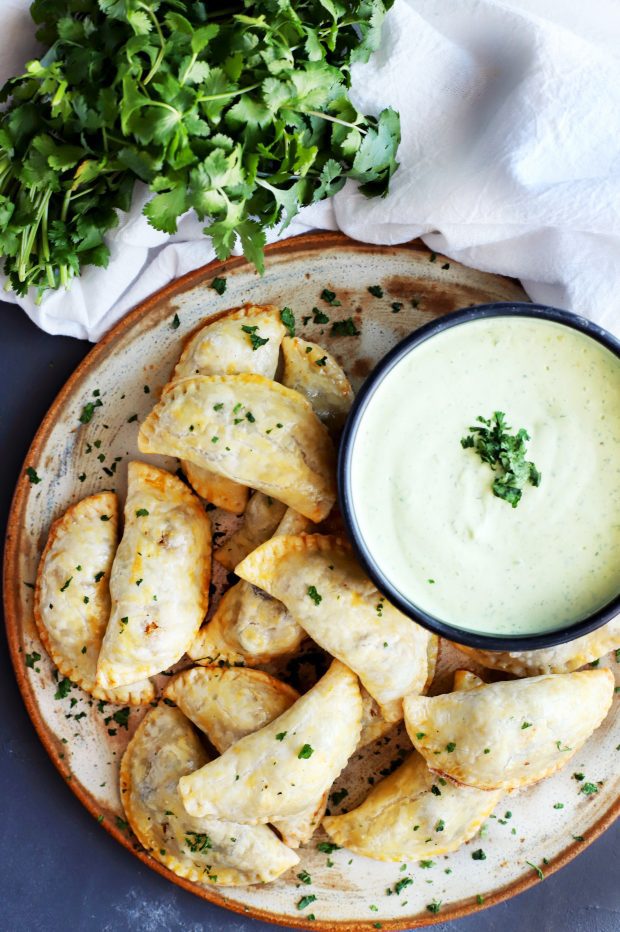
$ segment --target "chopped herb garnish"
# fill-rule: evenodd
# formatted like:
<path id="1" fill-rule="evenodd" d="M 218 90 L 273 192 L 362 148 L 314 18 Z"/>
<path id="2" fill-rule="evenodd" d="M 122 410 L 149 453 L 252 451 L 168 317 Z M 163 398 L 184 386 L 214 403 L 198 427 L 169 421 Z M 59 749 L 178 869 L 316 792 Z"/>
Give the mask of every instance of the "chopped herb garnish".
<path id="1" fill-rule="evenodd" d="M 526 451 L 526 442 L 531 439 L 525 428 L 520 428 L 516 435 L 511 435 L 503 412 L 495 411 L 491 420 L 478 416 L 476 420 L 484 426 L 473 425 L 468 428 L 472 432 L 461 439 L 461 447 L 475 449 L 481 460 L 489 465 L 494 472 L 500 472 L 492 484 L 492 490 L 494 495 L 508 502 L 515 509 L 522 496 L 523 489 L 528 482 L 536 488 L 540 485 L 541 475 L 534 463 L 525 459 Z"/>
<path id="2" fill-rule="evenodd" d="M 416 733 L 416 739 L 420 740 L 424 738 L 426 735 L 426 733 L 421 732 L 417 732 L 419 733 Z"/>
<path id="3" fill-rule="evenodd" d="M 85 404 L 79 417 L 79 421 L 83 424 L 89 423 L 92 419 L 96 408 L 102 406 L 102 401 L 98 398 L 93 402 L 88 402 Z"/>
<path id="4" fill-rule="evenodd" d="M 318 851 L 328 854 L 332 853 L 336 850 L 340 850 L 341 846 L 331 842 L 319 842 L 316 846 Z"/>
<path id="5" fill-rule="evenodd" d="M 135 515 L 136 513 L 136 517 L 142 517 L 150 515 L 148 510 L 144 508 L 139 508 L 141 509 L 136 510 Z"/>
<path id="6" fill-rule="evenodd" d="M 478 905 L 482 905 L 484 903 L 484 899 L 483 895 L 479 894 L 477 894 L 476 897 L 476 901 Z"/>
<path id="7" fill-rule="evenodd" d="M 342 320 L 333 322 L 331 328 L 331 334 L 334 336 L 358 336 L 362 332 L 358 330 L 352 317 L 350 317 Z"/>
<path id="8" fill-rule="evenodd" d="M 430 904 L 427 904 L 426 908 L 429 912 L 433 914 L 437 914 L 440 912 L 442 901 L 433 900 Z"/>
<path id="9" fill-rule="evenodd" d="M 391 305 L 390 304 L 393 313 L 398 313 L 402 309 L 403 305 L 402 303 L 398 302 L 392 302 Z"/>
<path id="10" fill-rule="evenodd" d="M 578 781 L 581 781 L 585 779 L 585 774 L 581 773 L 573 773 L 573 778 Z"/>
<path id="11" fill-rule="evenodd" d="M 454 742 L 449 742 L 446 746 L 446 750 L 448 753 L 452 753 L 456 748 L 456 743 Z"/>
<path id="12" fill-rule="evenodd" d="M 120 619 L 120 629 L 121 633 L 123 632 L 129 620 L 128 616 L 125 616 Z"/>
<path id="13" fill-rule="evenodd" d="M 316 360 L 315 359 L 315 364 L 320 367 L 324 367 L 326 365 L 327 361 L 327 356 L 324 356 L 320 358 Z"/>
<path id="14" fill-rule="evenodd" d="M 284 307 L 280 312 L 280 317 L 281 321 L 287 329 L 290 337 L 295 337 L 295 317 L 290 307 Z"/>
<path id="15" fill-rule="evenodd" d="M 524 721 L 521 726 L 521 730 L 528 729 L 526 728 L 532 727 L 532 723 L 530 722 Z"/>
<path id="16" fill-rule="evenodd" d="M 476 851 L 472 852 L 471 856 L 473 860 L 486 860 L 486 855 L 483 849 L 477 849 Z"/>
<path id="17" fill-rule="evenodd" d="M 298 879 L 304 884 L 310 885 L 312 882 L 311 876 L 306 870 L 302 870 L 301 872 L 297 874 Z"/>
<path id="18" fill-rule="evenodd" d="M 100 520 L 106 522 L 110 520 L 110 516 L 108 515 L 101 515 L 100 518 Z"/>
<path id="19" fill-rule="evenodd" d="M 259 327 L 257 326 L 242 325 L 241 329 L 244 333 L 248 334 L 253 351 L 257 350 L 262 346 L 269 342 L 269 338 L 262 338 L 257 332 Z"/>
<path id="20" fill-rule="evenodd" d="M 74 576 L 70 576 L 64 583 L 60 588 L 60 592 L 62 592 L 66 591 L 69 587 Z"/>
<path id="21" fill-rule="evenodd" d="M 438 796 L 442 795 L 441 791 L 437 785 L 433 784 L 431 787 L 431 791 L 434 795 Z"/>
<path id="22" fill-rule="evenodd" d="M 563 752 L 567 752 L 572 750 L 574 749 L 566 745 L 562 748 L 562 742 L 559 740 L 555 742 L 558 751 Z"/>
<path id="23" fill-rule="evenodd" d="M 279 741 L 283 741 L 286 736 L 287 732 L 286 731 L 278 733 L 275 737 Z"/>
<path id="24" fill-rule="evenodd" d="M 404 877 L 396 882 L 394 886 L 394 893 L 398 895 L 404 889 L 409 886 L 413 884 L 413 878 L 409 877 Z"/>
<path id="25" fill-rule="evenodd" d="M 54 695 L 54 699 L 60 700 L 66 698 L 73 686 L 72 682 L 69 678 L 65 677 L 58 683 L 57 689 Z"/>
<path id="26" fill-rule="evenodd" d="M 572 835 L 571 837 L 575 840 L 579 842 L 583 842 L 585 840 L 583 835 Z"/>
<path id="27" fill-rule="evenodd" d="M 531 862 L 527 861 L 525 863 L 533 869 L 537 874 L 540 880 L 544 880 L 544 875 L 542 870 L 537 866 Z"/>
<path id="28" fill-rule="evenodd" d="M 559 802 L 557 804 L 556 802 L 553 806 L 554 809 L 559 810 L 564 808 L 564 804 Z"/>
<path id="29" fill-rule="evenodd" d="M 317 897 L 313 894 L 304 896 L 300 899 L 296 905 L 298 910 L 303 910 L 312 903 L 316 901 Z"/>
<path id="30" fill-rule="evenodd" d="M 383 290 L 380 285 L 373 285 L 368 287 L 368 292 L 373 296 L 377 298 L 383 298 L 384 294 Z"/>
<path id="31" fill-rule="evenodd" d="M 326 288 L 320 294 L 321 299 L 327 303 L 332 306 L 341 306 L 341 302 L 336 298 L 336 293 Z"/>
<path id="32" fill-rule="evenodd" d="M 224 406 L 224 403 L 220 402 L 213 405 L 213 410 L 218 411 L 222 410 Z"/>
<path id="33" fill-rule="evenodd" d="M 210 284 L 210 287 L 217 292 L 220 296 L 223 295 L 226 290 L 227 286 L 227 282 L 225 278 L 221 277 L 215 277 Z"/>
<path id="34" fill-rule="evenodd" d="M 101 581 L 105 575 L 105 571 L 100 571 L 95 575 L 94 580 L 97 583 Z"/>
<path id="35" fill-rule="evenodd" d="M 440 832 L 444 830 L 445 828 L 445 823 L 443 819 L 439 819 L 435 826 L 435 830 L 436 832 Z"/>
<path id="36" fill-rule="evenodd" d="M 585 795 L 592 795 L 598 793 L 598 787 L 596 784 L 589 782 L 585 782 L 581 787 L 579 791 Z"/>
<path id="37" fill-rule="evenodd" d="M 435 866 L 435 862 L 432 860 L 421 860 L 419 863 L 420 868 L 424 869 L 428 869 L 434 866 Z"/>
<path id="38" fill-rule="evenodd" d="M 175 330 L 179 328 L 180 324 L 180 319 L 178 313 L 175 313 L 170 326 L 172 330 Z"/>
<path id="39" fill-rule="evenodd" d="M 318 324 L 323 324 L 328 323 L 330 319 L 328 315 L 327 315 L 318 308 L 314 306 L 312 310 L 313 316 L 313 323 Z"/>
<path id="40" fill-rule="evenodd" d="M 30 484 L 37 484 L 42 481 L 33 467 L 30 466 L 26 468 L 25 473 L 29 480 Z"/>
<path id="41" fill-rule="evenodd" d="M 312 600 L 317 607 L 322 601 L 322 596 L 318 592 L 315 586 L 312 585 L 307 588 L 307 594 Z"/>
<path id="42" fill-rule="evenodd" d="M 26 653 L 25 658 L 26 668 L 34 668 L 36 663 L 41 659 L 41 655 L 38 652 L 34 651 L 31 653 Z"/>
<path id="43" fill-rule="evenodd" d="M 200 853 L 213 847 L 211 841 L 207 834 L 199 833 L 192 831 L 187 831 L 185 834 L 185 842 L 188 848 L 194 853 Z"/>
<path id="44" fill-rule="evenodd" d="M 297 755 L 298 759 L 307 759 L 311 757 L 315 750 L 308 744 L 304 744 Z"/>

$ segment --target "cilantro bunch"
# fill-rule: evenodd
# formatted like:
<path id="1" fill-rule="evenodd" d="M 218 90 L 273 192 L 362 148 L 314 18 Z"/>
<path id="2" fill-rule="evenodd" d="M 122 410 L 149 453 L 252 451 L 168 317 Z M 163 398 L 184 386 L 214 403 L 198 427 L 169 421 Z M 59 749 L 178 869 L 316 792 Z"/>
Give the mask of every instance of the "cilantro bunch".
<path id="1" fill-rule="evenodd" d="M 300 207 L 336 194 L 349 178 L 357 180 L 366 196 L 384 195 L 397 164 L 395 158 L 400 136 L 398 113 L 386 108 L 377 119 L 359 113 L 348 97 L 351 62 L 365 61 L 378 45 L 382 19 L 394 0 L 240 0 L 232 3 L 172 0 L 34 0 L 30 13 L 40 27 L 37 36 L 50 50 L 39 60 L 30 62 L 24 75 L 8 80 L 0 95 L 10 105 L 0 117 L 0 250 L 10 285 L 18 294 L 63 286 L 87 264 L 106 266 L 110 254 L 103 237 L 118 221 L 118 210 L 128 210 L 136 179 L 146 183 L 154 195 L 144 209 L 150 223 L 159 230 L 175 233 L 178 217 L 191 207 L 204 222 L 219 259 L 229 256 L 238 236 L 246 256 L 262 271 L 266 229 L 279 224 L 284 229 Z"/>

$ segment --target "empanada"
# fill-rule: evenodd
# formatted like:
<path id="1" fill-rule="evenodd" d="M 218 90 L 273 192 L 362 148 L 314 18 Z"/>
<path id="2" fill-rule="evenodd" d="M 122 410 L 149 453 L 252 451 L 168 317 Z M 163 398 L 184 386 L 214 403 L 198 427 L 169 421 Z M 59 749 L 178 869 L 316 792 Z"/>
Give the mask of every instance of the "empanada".
<path id="1" fill-rule="evenodd" d="M 273 379 L 277 369 L 280 345 L 285 332 L 278 308 L 272 305 L 258 306 L 247 304 L 240 308 L 229 311 L 213 320 L 209 320 L 190 337 L 186 343 L 172 376 L 173 381 L 199 375 L 229 375 L 243 373 L 255 373 Z"/>
<path id="2" fill-rule="evenodd" d="M 235 628 L 243 590 L 239 582 L 225 592 L 221 598 L 212 617 L 207 624 L 202 626 L 187 649 L 188 656 L 197 663 L 208 666 L 222 662 L 230 664 L 242 664 L 252 661 L 244 655 L 235 632 Z M 258 663 L 267 662 L 270 658 L 260 658 L 254 662 Z"/>
<path id="3" fill-rule="evenodd" d="M 317 800 L 330 786 L 346 765 L 357 744 L 361 726 L 362 704 L 357 678 L 347 667 L 335 660 L 325 675 L 289 709 L 268 725 L 235 743 L 219 758 L 179 781 L 180 795 L 189 814 L 204 817 L 225 818 L 232 812 L 238 820 L 252 824 L 278 821 L 301 813 L 308 808 L 308 800 Z"/>
<path id="4" fill-rule="evenodd" d="M 199 883 L 229 886 L 270 882 L 299 862 L 297 855 L 281 842 L 268 826 L 248 826 L 229 821 L 193 818 L 186 813 L 178 793 L 178 779 L 207 763 L 207 754 L 189 722 L 180 710 L 161 705 L 147 713 L 127 747 L 121 766 L 121 798 L 128 821 L 139 840 L 152 856 L 180 876 Z"/>
<path id="5" fill-rule="evenodd" d="M 423 757 L 414 751 L 397 770 L 379 783 L 360 806 L 342 815 L 324 817 L 322 824 L 333 842 L 358 854 L 381 861 L 410 861 L 427 859 L 454 851 L 475 834 L 503 795 L 501 791 L 490 792 L 467 786 L 459 786 L 448 780 L 440 780 L 429 769 Z"/>
<path id="6" fill-rule="evenodd" d="M 339 433 L 345 421 L 354 397 L 352 388 L 344 372 L 331 354 L 317 344 L 295 337 L 284 337 L 282 344 L 284 359 L 283 384 L 299 392 L 309 400 L 317 415 L 333 433 Z"/>
<path id="7" fill-rule="evenodd" d="M 182 469 L 190 485 L 199 496 L 210 503 L 234 514 L 243 514 L 248 502 L 250 489 L 223 476 L 218 475 L 209 470 L 196 465 L 186 460 L 181 460 Z"/>
<path id="8" fill-rule="evenodd" d="M 620 614 L 605 625 L 577 639 L 550 647 L 521 652 L 491 651 L 468 647 L 459 644 L 455 646 L 487 668 L 505 671 L 520 677 L 533 676 L 548 673 L 560 673 L 571 672 L 603 656 L 612 650 L 620 648 Z"/>
<path id="9" fill-rule="evenodd" d="M 118 527 L 118 502 L 114 492 L 102 492 L 85 498 L 73 505 L 52 525 L 39 565 L 35 588 L 34 615 L 41 641 L 62 676 L 67 677 L 97 699 L 118 703 L 143 704 L 153 699 L 156 690 L 148 679 L 115 689 L 106 689 L 96 684 L 97 660 L 110 612 L 109 578 L 117 543 Z"/>
<path id="10" fill-rule="evenodd" d="M 299 694 L 290 686 L 264 672 L 245 668 L 200 667 L 186 670 L 171 680 L 164 693 L 165 697 L 175 702 L 188 718 L 202 730 L 221 754 L 241 738 L 258 730 L 278 717 L 299 699 Z M 311 803 L 303 813 L 273 823 L 285 844 L 295 848 L 309 840 L 326 812 L 327 792 Z"/>
<path id="11" fill-rule="evenodd" d="M 172 379 L 177 380 L 195 375 L 221 375 L 247 372 L 274 378 L 278 362 L 280 342 L 285 331 L 277 308 L 270 305 L 262 307 L 246 305 L 242 308 L 231 311 L 206 324 L 190 337 L 175 368 Z M 187 461 L 182 461 L 182 467 L 191 485 L 200 496 L 219 507 L 240 515 L 248 502 L 249 488 Z"/>
<path id="12" fill-rule="evenodd" d="M 385 721 L 396 721 L 402 718 L 402 697 L 409 693 L 422 691 L 428 677 L 428 644 L 431 634 L 398 611 L 379 593 L 363 573 L 353 557 L 350 546 L 341 538 L 319 535 L 273 537 L 247 557 L 235 570 L 239 576 L 266 591 L 284 603 L 297 623 L 324 649 L 354 670 L 367 690 L 378 701 Z"/>
<path id="13" fill-rule="evenodd" d="M 487 791 L 456 784 L 432 774 L 423 758 L 415 751 L 397 770 L 379 783 L 360 806 L 345 814 L 325 818 L 322 825 L 335 843 L 367 857 L 383 861 L 423 860 L 454 851 L 475 834 L 503 795 L 501 791 Z M 475 674 L 463 670 L 454 672 L 454 690 L 469 690 L 485 684 Z"/>
<path id="14" fill-rule="evenodd" d="M 141 426 L 138 439 L 140 451 L 148 453 L 160 453 L 183 458 L 242 484 L 248 485 L 289 505 L 314 521 L 322 520 L 329 512 L 335 500 L 334 449 L 326 429 L 313 412 L 310 404 L 300 394 L 264 377 L 255 375 L 232 375 L 228 376 L 199 376 L 173 383 L 165 388 L 160 401 Z"/>
<path id="15" fill-rule="evenodd" d="M 262 671 L 238 667 L 224 668 L 210 666 L 186 669 L 169 681 L 164 692 L 165 697 L 175 702 L 184 714 L 205 733 L 218 752 L 222 753 L 241 738 L 258 730 L 275 719 L 292 706 L 299 697 L 299 693 L 289 685 Z"/>
<path id="16" fill-rule="evenodd" d="M 266 540 L 272 536 L 283 517 L 286 510 L 286 505 L 270 496 L 256 491 L 251 497 L 245 510 L 242 524 L 214 554 L 216 560 L 228 570 L 232 571 L 239 562 L 249 553 Z"/>
<path id="17" fill-rule="evenodd" d="M 128 490 L 125 508 L 124 534 L 113 562 L 110 582 L 111 612 L 97 667 L 97 684 L 105 688 L 121 686 L 165 670 L 182 657 L 194 638 L 207 609 L 211 566 L 211 527 L 209 518 L 199 501 L 181 480 L 167 472 L 146 463 L 131 462 L 128 469 Z"/>
<path id="18" fill-rule="evenodd" d="M 579 672 L 492 683 L 464 692 L 428 697 L 409 695 L 404 700 L 405 722 L 410 739 L 433 771 L 444 774 L 458 782 L 485 790 L 500 789 L 507 790 L 529 785 L 559 770 L 602 722 L 611 704 L 614 690 L 614 680 L 610 670 L 598 669 Z"/>

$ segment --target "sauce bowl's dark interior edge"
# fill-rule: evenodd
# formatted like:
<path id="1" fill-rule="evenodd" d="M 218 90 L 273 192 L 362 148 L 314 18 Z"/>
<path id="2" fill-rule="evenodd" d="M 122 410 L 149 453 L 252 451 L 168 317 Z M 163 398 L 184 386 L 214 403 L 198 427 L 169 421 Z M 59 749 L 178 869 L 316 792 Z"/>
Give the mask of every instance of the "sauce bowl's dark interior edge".
<path id="1" fill-rule="evenodd" d="M 355 439 L 362 416 L 376 388 L 391 369 L 416 346 L 445 330 L 473 320 L 505 316 L 542 318 L 573 328 L 596 340 L 620 358 L 620 340 L 590 320 L 568 311 L 543 305 L 526 303 L 495 303 L 472 307 L 450 313 L 419 328 L 399 342 L 381 361 L 367 378 L 356 397 L 348 417 L 340 442 L 337 474 L 339 504 L 348 533 L 358 560 L 378 589 L 402 612 L 434 633 L 454 642 L 481 649 L 515 651 L 532 650 L 556 645 L 576 639 L 600 627 L 620 612 L 620 593 L 610 602 L 584 619 L 567 627 L 536 635 L 517 636 L 487 635 L 453 626 L 428 614 L 404 597 L 380 570 L 365 543 L 355 515 L 351 485 L 351 464 Z"/>

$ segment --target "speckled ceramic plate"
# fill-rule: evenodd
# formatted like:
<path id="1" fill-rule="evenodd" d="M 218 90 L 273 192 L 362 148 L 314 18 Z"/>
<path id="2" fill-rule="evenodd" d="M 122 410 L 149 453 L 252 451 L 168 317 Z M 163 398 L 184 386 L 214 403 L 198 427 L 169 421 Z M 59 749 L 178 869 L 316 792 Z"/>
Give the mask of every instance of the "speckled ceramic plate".
<path id="1" fill-rule="evenodd" d="M 32 485 L 24 473 L 18 483 L 9 523 L 5 563 L 6 616 L 9 640 L 20 688 L 40 738 L 71 789 L 103 827 L 144 862 L 174 882 L 224 907 L 284 925 L 326 930 L 403 929 L 451 919 L 486 907 L 541 881 L 529 862 L 548 874 L 572 858 L 609 825 L 618 813 L 620 721 L 617 705 L 566 770 L 532 788 L 503 800 L 483 829 L 485 861 L 472 859 L 471 853 L 482 845 L 478 836 L 453 855 L 437 858 L 433 866 L 382 864 L 339 849 L 328 856 L 317 849 L 321 831 L 302 852 L 300 867 L 267 886 L 223 890 L 182 881 L 155 861 L 135 841 L 123 820 L 118 788 L 119 759 L 144 710 L 132 710 L 129 716 L 112 706 L 102 706 L 75 687 L 64 697 L 36 632 L 32 611 L 32 583 L 50 524 L 70 504 L 92 492 L 115 487 L 123 495 L 127 460 L 137 456 L 137 428 L 168 378 L 185 336 L 204 318 L 246 301 L 293 307 L 302 334 L 326 346 L 343 365 L 355 387 L 395 342 L 430 318 L 471 304 L 525 299 L 515 282 L 469 270 L 430 252 L 420 245 L 377 247 L 355 243 L 338 234 L 318 234 L 294 239 L 267 249 L 266 275 L 260 279 L 242 258 L 203 268 L 170 285 L 131 313 L 92 350 L 58 396 L 37 433 L 23 468 L 33 466 L 42 480 Z M 368 777 L 380 778 L 410 745 L 397 727 L 390 737 L 358 754 L 335 784 L 349 793 L 332 812 L 356 805 L 368 791 Z M 460 665 L 472 667 L 465 656 L 443 643 L 434 692 L 449 689 L 449 672 Z M 331 322 L 353 315 L 361 336 L 331 337 Z M 82 426 L 78 416 L 98 389 L 102 403 L 89 423 Z M 586 797 L 571 774 L 581 770 L 600 790 Z M 319 298 L 325 286 L 336 293 L 341 306 L 330 306 Z M 227 291 L 221 297 L 209 286 L 215 276 L 227 278 Z M 295 874 L 303 867 L 312 875 L 312 886 L 300 888 Z M 403 875 L 415 880 L 398 894 L 386 894 Z M 313 324 L 312 308 L 317 306 L 331 318 L 329 324 Z M 310 892 L 317 896 L 310 909 L 298 910 L 299 897 Z M 230 531 L 232 521 L 215 512 L 220 531 Z M 368 287 L 379 284 L 384 297 L 371 296 Z M 620 672 L 620 666 L 608 658 L 601 662 Z M 175 469 L 175 461 L 151 458 Z"/>

